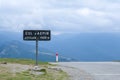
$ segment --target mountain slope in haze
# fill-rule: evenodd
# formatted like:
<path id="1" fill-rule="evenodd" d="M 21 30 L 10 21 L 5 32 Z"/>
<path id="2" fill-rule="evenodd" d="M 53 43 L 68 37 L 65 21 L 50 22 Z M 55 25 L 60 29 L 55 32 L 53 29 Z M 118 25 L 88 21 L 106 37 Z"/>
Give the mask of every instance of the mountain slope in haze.
<path id="1" fill-rule="evenodd" d="M 35 59 L 36 55 L 35 56 L 36 52 L 36 48 L 35 45 L 31 45 L 25 44 L 21 42 L 17 41 L 11 41 L 13 42 L 8 42 L 7 44 L 7 41 L 4 45 L 0 46 L 0 57 L 3 58 L 24 58 Z M 55 61 L 55 54 L 51 51 L 45 48 L 40 47 L 39 49 L 39 53 L 38 58 L 40 61 Z M 69 59 L 64 57 L 59 57 L 59 61 L 69 61 L 73 59 L 71 59 L 67 60 Z"/>
<path id="2" fill-rule="evenodd" d="M 90 34 L 86 33 L 80 33 L 82 34 L 72 35 L 72 36 L 65 39 L 64 38 L 61 34 L 61 38 L 58 38 L 62 40 L 57 40 L 57 37 L 56 40 L 52 40 L 49 44 L 54 46 L 52 48 L 48 47 L 48 48 L 52 50 L 52 49 L 59 50 L 57 51 L 63 55 L 77 59 L 80 61 L 109 61 L 120 60 L 120 34 L 118 33 L 112 34 L 114 33 L 88 33 Z M 44 46 L 46 44 L 47 47 L 47 44 L 45 43 L 43 43 Z"/>
<path id="3" fill-rule="evenodd" d="M 54 53 L 57 52 L 60 54 L 58 55 L 66 56 L 71 58 L 76 59 L 80 61 L 109 61 L 120 60 L 120 33 L 82 33 L 80 34 L 67 34 L 55 35 L 51 35 L 51 40 L 46 42 L 47 41 L 39 41 L 39 47 L 47 48 L 49 50 L 54 52 L 52 53 L 55 55 Z M 25 47 L 27 48 L 27 53 L 30 53 L 28 47 L 30 45 L 34 45 L 30 50 L 34 49 L 34 54 L 35 54 L 35 41 L 24 41 L 23 38 L 23 33 L 11 33 L 5 32 L 9 34 L 3 34 L 3 32 L 0 32 L 1 39 L 0 44 L 0 46 L 3 46 L 5 42 L 11 41 L 12 40 L 16 40 L 21 42 L 25 44 L 29 44 L 29 45 Z M 40 52 L 42 52 L 42 50 L 44 49 L 40 48 Z M 24 48 L 23 50 L 20 51 L 24 51 Z M 24 52 L 23 56 L 25 54 Z M 35 56 L 35 55 L 32 56 L 36 57 Z M 42 58 L 44 57 L 39 57 Z"/>

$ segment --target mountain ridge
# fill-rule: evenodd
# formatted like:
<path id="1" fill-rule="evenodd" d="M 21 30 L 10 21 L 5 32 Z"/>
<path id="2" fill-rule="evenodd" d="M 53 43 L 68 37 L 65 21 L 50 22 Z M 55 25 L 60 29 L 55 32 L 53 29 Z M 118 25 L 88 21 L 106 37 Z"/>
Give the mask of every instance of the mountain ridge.
<path id="1" fill-rule="evenodd" d="M 5 44 L 0 47 L 0 57 L 9 58 L 24 58 L 35 59 L 35 58 L 36 50 L 35 52 L 36 48 L 35 50 L 35 45 L 31 45 L 25 44 L 21 42 L 17 41 L 14 40 L 14 41 L 9 42 Z M 55 54 L 51 51 L 45 48 L 39 47 L 39 53 L 38 57 L 40 61 L 46 61 L 44 62 L 48 61 L 47 62 L 51 61 L 55 62 Z M 67 60 L 67 58 L 62 57 L 61 55 L 59 58 L 60 61 L 69 61 L 71 60 Z"/>
<path id="2" fill-rule="evenodd" d="M 55 54 L 57 51 L 59 54 L 59 55 L 74 59 L 78 61 L 109 61 L 120 60 L 120 48 L 120 33 L 82 33 L 78 34 L 65 34 L 55 35 L 51 35 L 51 40 L 46 42 L 47 41 L 39 41 L 39 47 L 42 47 L 40 48 L 39 49 L 41 53 L 43 49 L 41 48 L 45 48 L 49 50 L 47 51 L 51 51 Z M 35 41 L 24 41 L 22 36 L 24 35 L 22 33 L 16 34 L 18 33 L 10 33 L 11 36 L 12 34 L 11 39 L 9 35 L 2 35 L 0 31 L 0 36 L 3 37 L 0 42 L 1 47 L 4 43 L 8 44 L 6 43 L 13 40 L 19 41 L 23 43 L 28 45 L 32 45 L 34 49 L 35 49 Z M 35 50 L 34 51 L 35 54 Z"/>

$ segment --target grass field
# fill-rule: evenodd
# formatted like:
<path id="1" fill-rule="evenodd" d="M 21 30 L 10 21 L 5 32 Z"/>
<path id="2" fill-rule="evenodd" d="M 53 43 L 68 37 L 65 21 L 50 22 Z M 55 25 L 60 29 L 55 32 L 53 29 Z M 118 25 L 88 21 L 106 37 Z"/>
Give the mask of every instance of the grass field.
<path id="1" fill-rule="evenodd" d="M 0 58 L 0 62 L 4 62 L 13 63 L 25 64 L 26 65 L 35 64 L 35 61 L 30 59 L 20 59 L 8 58 Z M 43 64 L 41 65 L 46 64 L 50 64 L 47 62 L 40 62 L 39 60 L 38 64 Z"/>
<path id="2" fill-rule="evenodd" d="M 68 76 L 65 72 L 61 70 L 59 71 L 47 68 L 50 67 L 54 66 L 52 65 L 47 62 L 39 62 L 40 67 L 43 69 L 44 69 L 45 73 L 41 75 L 39 75 L 31 74 L 31 69 L 29 68 L 30 69 L 20 70 L 25 67 L 27 67 L 23 65 L 27 65 L 28 67 L 32 65 L 33 67 L 35 62 L 36 61 L 24 59 L 14 59 L 2 58 L 4 59 L 0 59 L 0 76 L 0 80 L 68 80 Z M 2 63 L 4 62 L 7 62 L 7 64 L 1 64 Z M 15 72 L 15 70 L 18 70 L 18 72 Z M 14 66 L 11 65 L 15 64 L 14 65 Z"/>

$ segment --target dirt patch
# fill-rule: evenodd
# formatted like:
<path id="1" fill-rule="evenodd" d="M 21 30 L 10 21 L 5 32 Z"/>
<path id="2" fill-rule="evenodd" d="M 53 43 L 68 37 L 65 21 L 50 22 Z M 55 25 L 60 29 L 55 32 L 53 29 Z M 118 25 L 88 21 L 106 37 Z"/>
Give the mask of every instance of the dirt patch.
<path id="1" fill-rule="evenodd" d="M 31 68 L 33 66 L 28 65 L 16 64 L 11 63 L 13 64 L 9 63 L 6 63 L 8 64 L 0 64 L 0 67 L 2 67 L 6 68 L 6 70 L 13 73 L 25 71 Z"/>

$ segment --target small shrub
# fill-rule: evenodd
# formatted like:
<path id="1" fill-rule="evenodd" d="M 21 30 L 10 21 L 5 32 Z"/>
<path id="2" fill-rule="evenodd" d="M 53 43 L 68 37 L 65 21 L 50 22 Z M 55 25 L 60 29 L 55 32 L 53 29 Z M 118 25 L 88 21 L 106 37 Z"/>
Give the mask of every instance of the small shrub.
<path id="1" fill-rule="evenodd" d="M 40 72 L 44 72 L 46 74 L 47 73 L 46 69 L 41 69 Z"/>

